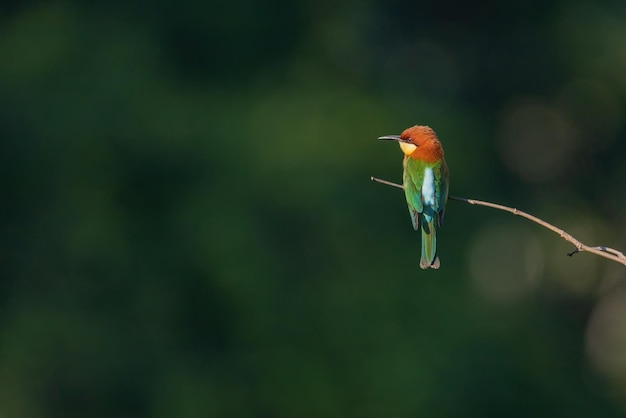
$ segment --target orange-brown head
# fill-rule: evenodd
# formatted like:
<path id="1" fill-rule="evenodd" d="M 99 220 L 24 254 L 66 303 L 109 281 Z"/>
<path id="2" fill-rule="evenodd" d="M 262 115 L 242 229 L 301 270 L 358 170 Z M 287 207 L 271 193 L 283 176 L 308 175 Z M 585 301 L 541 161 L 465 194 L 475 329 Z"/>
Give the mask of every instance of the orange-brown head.
<path id="1" fill-rule="evenodd" d="M 391 140 L 398 141 L 403 153 L 408 157 L 430 163 L 433 163 L 443 158 L 443 148 L 435 133 L 430 127 L 416 125 L 404 130 L 401 135 L 390 135 L 379 137 L 378 140 Z"/>

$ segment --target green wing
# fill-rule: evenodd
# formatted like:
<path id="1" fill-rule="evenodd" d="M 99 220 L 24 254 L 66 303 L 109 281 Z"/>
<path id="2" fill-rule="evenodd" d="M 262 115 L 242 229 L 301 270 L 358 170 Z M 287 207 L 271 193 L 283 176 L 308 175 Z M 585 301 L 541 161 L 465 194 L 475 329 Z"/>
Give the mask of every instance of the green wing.
<path id="1" fill-rule="evenodd" d="M 442 225 L 445 212 L 445 209 L 448 197 L 449 181 L 449 169 L 444 159 L 435 167 L 433 167 L 435 178 L 440 180 L 435 182 L 435 188 L 437 208 L 435 209 L 438 214 L 438 226 Z"/>
<path id="2" fill-rule="evenodd" d="M 404 165 L 403 180 L 405 195 L 407 203 L 413 226 L 416 231 L 419 227 L 419 214 L 423 212 L 423 203 L 421 193 L 421 189 L 424 177 L 424 167 L 420 167 L 422 164 L 410 158 L 405 157 L 403 164 Z"/>

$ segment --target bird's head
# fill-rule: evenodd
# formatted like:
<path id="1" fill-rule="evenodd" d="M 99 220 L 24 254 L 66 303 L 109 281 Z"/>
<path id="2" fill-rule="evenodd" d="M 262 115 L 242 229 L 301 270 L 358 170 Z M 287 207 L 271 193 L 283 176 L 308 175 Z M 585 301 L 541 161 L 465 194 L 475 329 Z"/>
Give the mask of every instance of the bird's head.
<path id="1" fill-rule="evenodd" d="M 428 126 L 416 125 L 406 129 L 399 135 L 388 135 L 379 137 L 378 140 L 392 140 L 398 142 L 403 152 L 406 156 L 414 156 L 438 154 L 442 154 L 441 145 L 434 131 Z"/>

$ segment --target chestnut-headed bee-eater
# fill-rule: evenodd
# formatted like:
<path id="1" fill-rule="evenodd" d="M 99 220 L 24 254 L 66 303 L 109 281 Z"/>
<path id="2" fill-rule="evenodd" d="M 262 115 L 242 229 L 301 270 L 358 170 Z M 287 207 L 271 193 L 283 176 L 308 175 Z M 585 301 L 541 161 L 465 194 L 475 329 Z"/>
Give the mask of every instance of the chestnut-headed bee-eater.
<path id="1" fill-rule="evenodd" d="M 436 269 L 440 267 L 440 263 L 436 246 L 436 228 L 441 227 L 443 221 L 446 203 L 448 198 L 449 172 L 445 161 L 443 148 L 435 133 L 430 127 L 416 125 L 405 130 L 399 135 L 380 136 L 378 140 L 390 140 L 397 141 L 404 155 L 403 166 L 403 183 L 405 195 L 413 226 L 415 230 L 421 229 L 422 237 L 420 267 L 425 269 L 430 267 Z"/>

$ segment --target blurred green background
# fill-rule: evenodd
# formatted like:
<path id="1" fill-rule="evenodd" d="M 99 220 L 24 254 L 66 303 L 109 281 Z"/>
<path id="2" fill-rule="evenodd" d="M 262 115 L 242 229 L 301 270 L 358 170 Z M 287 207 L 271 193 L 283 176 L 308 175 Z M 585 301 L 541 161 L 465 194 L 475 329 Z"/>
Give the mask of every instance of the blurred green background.
<path id="1" fill-rule="evenodd" d="M 588 244 L 626 249 L 626 128 L 626 5 L 616 1 L 511 1 L 462 2 L 233 0 L 226 2 L 123 2 L 103 4 L 74 1 L 4 1 L 0 5 L 1 262 L 0 301 L 0 417 L 617 417 L 626 414 L 626 268 L 589 254 L 565 255 L 573 247 L 539 226 L 501 212 L 450 201 L 439 239 L 442 268 L 436 272 L 419 270 L 419 236 L 412 230 L 402 191 L 369 182 L 370 175 L 400 181 L 402 154 L 396 145 L 375 140 L 418 123 L 433 126 L 443 143 L 451 172 L 451 194 L 516 206 L 556 224 Z"/>

